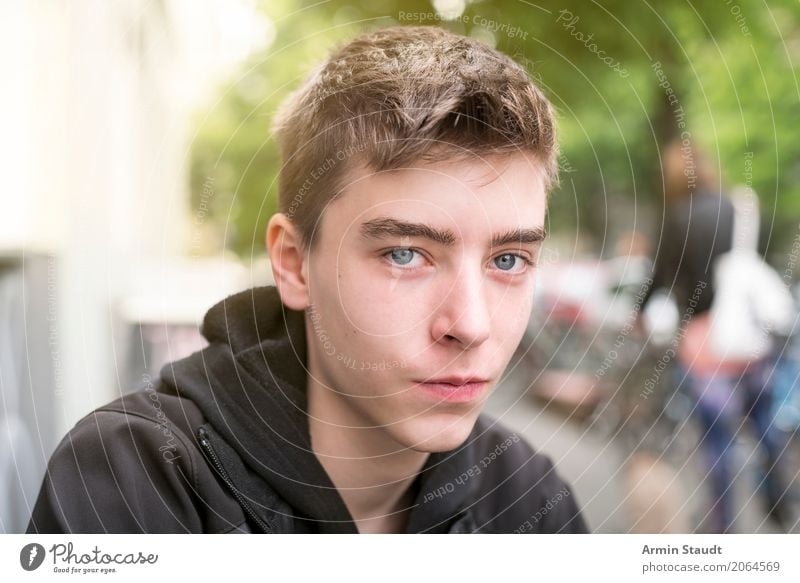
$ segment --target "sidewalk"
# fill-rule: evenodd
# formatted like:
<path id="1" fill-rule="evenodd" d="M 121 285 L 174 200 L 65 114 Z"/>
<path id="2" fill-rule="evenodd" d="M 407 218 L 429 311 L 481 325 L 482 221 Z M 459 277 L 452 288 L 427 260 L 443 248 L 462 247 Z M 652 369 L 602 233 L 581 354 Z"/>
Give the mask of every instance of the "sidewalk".
<path id="1" fill-rule="evenodd" d="M 538 450 L 550 455 L 562 477 L 571 484 L 591 531 L 599 533 L 661 532 L 668 523 L 675 532 L 687 532 L 697 528 L 707 508 L 707 490 L 703 485 L 702 465 L 697 452 L 687 457 L 681 468 L 662 457 L 654 466 L 652 456 L 641 456 L 627 465 L 629 470 L 622 470 L 627 455 L 618 445 L 584 429 L 577 421 L 566 419 L 556 412 L 540 405 L 523 393 L 524 381 L 516 374 L 498 387 L 485 407 L 486 412 L 526 438 Z M 767 519 L 754 492 L 756 483 L 754 443 L 748 439 L 740 439 L 735 444 L 737 457 L 743 461 L 743 469 L 735 485 L 741 511 L 737 519 L 737 533 L 777 533 L 782 532 Z"/>

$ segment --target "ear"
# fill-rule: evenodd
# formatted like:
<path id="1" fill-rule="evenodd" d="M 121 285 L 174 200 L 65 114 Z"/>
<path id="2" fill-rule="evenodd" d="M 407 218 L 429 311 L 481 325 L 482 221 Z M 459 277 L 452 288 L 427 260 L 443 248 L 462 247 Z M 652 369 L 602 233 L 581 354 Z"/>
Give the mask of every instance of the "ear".
<path id="1" fill-rule="evenodd" d="M 307 264 L 298 229 L 292 221 L 284 213 L 275 213 L 269 221 L 266 233 L 266 244 L 271 263 L 274 279 L 283 304 L 291 309 L 301 311 L 305 309 L 310 305 L 307 276 Z"/>

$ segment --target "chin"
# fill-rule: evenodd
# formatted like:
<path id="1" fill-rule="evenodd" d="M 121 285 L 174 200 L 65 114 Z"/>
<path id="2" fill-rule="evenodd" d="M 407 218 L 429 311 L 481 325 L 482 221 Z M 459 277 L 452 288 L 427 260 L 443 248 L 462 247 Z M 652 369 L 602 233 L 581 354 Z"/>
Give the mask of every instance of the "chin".
<path id="1" fill-rule="evenodd" d="M 402 430 L 402 435 L 396 435 L 397 440 L 410 449 L 421 452 L 432 453 L 450 451 L 459 447 L 467 440 L 473 428 L 477 418 L 477 414 L 458 416 L 441 414 L 410 421 Z"/>

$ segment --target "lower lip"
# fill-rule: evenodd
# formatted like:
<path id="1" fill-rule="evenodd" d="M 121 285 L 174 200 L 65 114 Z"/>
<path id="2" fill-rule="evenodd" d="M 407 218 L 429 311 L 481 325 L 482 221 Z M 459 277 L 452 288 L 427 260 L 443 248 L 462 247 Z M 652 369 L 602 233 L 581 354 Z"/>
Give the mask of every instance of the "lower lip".
<path id="1" fill-rule="evenodd" d="M 419 383 L 418 386 L 425 392 L 438 398 L 439 401 L 444 401 L 454 403 L 468 402 L 476 399 L 483 394 L 488 386 L 488 382 L 474 382 L 461 385 L 455 385 L 447 383 Z"/>

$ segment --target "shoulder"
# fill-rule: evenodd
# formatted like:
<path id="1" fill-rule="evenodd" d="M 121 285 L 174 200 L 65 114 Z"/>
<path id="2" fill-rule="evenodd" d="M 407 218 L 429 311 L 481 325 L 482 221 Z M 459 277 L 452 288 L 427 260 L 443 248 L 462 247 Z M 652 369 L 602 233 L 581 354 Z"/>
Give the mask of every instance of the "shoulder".
<path id="1" fill-rule="evenodd" d="M 157 446 L 159 452 L 187 453 L 195 450 L 194 443 L 195 429 L 206 421 L 198 407 L 190 400 L 171 393 L 160 390 L 160 386 L 147 385 L 144 389 L 123 396 L 93 411 L 78 422 L 72 432 L 92 435 L 94 432 L 101 438 L 106 434 L 130 433 L 132 437 Z M 161 456 L 166 459 L 171 458 L 168 454 Z"/>
<path id="2" fill-rule="evenodd" d="M 488 415 L 482 414 L 476 424 L 476 437 L 474 441 L 474 455 L 482 475 L 478 506 L 487 531 L 504 532 L 525 532 L 525 521 L 537 520 L 531 532 L 585 532 L 586 528 L 571 488 L 561 476 L 549 456 L 534 449 L 524 437 Z"/>
<path id="3" fill-rule="evenodd" d="M 196 481 L 198 456 L 198 451 L 194 443 L 193 428 L 202 423 L 203 418 L 196 406 L 190 400 L 158 391 L 150 385 L 146 390 L 130 393 L 96 409 L 80 419 L 62 440 L 53 455 L 53 460 L 59 460 L 66 455 L 84 459 L 93 466 L 102 466 L 104 460 L 110 468 L 139 478 L 151 473 L 172 474 L 179 473 L 192 484 Z"/>
<path id="4" fill-rule="evenodd" d="M 51 456 L 29 529 L 38 532 L 203 532 L 208 526 L 209 511 L 215 505 L 206 503 L 203 498 L 214 498 L 218 507 L 224 498 L 215 479 L 194 442 L 192 427 L 203 418 L 191 401 L 153 390 L 132 393 L 96 409 L 78 421 L 61 441 Z"/>
<path id="5" fill-rule="evenodd" d="M 525 438 L 490 416 L 481 414 L 476 422 L 473 452 L 478 465 L 484 475 L 483 483 L 493 488 L 501 488 L 506 492 L 533 489 L 549 489 L 561 482 L 550 457 L 535 450 Z"/>

